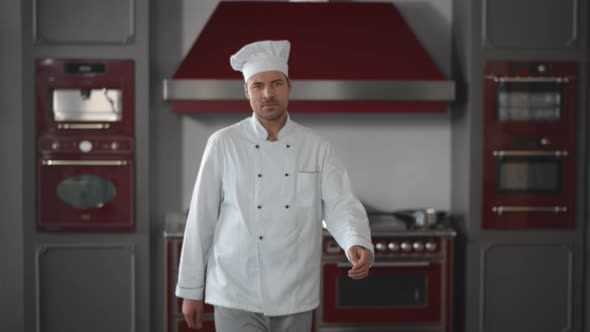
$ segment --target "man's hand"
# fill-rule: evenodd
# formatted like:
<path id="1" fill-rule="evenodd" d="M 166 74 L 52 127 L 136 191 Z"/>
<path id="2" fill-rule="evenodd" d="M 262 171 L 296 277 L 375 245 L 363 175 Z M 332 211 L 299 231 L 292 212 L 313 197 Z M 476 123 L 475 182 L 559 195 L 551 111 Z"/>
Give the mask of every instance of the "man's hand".
<path id="1" fill-rule="evenodd" d="M 348 272 L 349 277 L 353 279 L 362 279 L 368 276 L 369 268 L 370 268 L 371 256 L 370 251 L 360 246 L 352 246 L 348 251 L 348 256 L 350 257 L 353 267 Z"/>
<path id="2" fill-rule="evenodd" d="M 203 307 L 204 305 L 202 300 L 197 300 L 183 299 L 182 306 L 182 313 L 186 322 L 190 328 L 195 329 L 200 329 L 204 326 L 202 325 Z"/>

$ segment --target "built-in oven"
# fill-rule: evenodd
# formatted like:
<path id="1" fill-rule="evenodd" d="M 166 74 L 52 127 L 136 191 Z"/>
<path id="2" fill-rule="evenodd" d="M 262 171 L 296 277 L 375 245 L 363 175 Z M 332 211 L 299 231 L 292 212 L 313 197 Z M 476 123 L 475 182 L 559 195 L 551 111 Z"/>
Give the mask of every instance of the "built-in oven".
<path id="1" fill-rule="evenodd" d="M 330 235 L 325 236 L 323 243 L 322 276 L 322 298 L 321 305 L 317 312 L 317 331 L 373 332 L 380 331 L 451 331 L 451 257 L 453 232 L 421 230 L 373 234 L 373 241 L 375 248 L 375 261 L 367 278 L 355 281 L 348 276 L 348 271 L 351 267 L 337 243 Z"/>
<path id="2" fill-rule="evenodd" d="M 39 229 L 47 231 L 129 231 L 133 229 L 134 222 L 134 181 L 133 142 L 131 138 L 102 136 L 94 137 L 60 137 L 44 136 L 39 139 L 37 167 L 37 216 Z"/>
<path id="3" fill-rule="evenodd" d="M 124 59 L 59 59 L 47 58 L 36 60 L 36 96 L 37 170 L 37 224 L 40 231 L 131 231 L 134 226 L 134 61 Z"/>
<path id="4" fill-rule="evenodd" d="M 484 90 L 484 138 L 483 161 L 483 218 L 482 224 L 484 228 L 574 228 L 574 209 L 576 186 L 575 150 L 576 146 L 576 92 L 575 88 L 576 64 L 568 62 L 527 62 L 491 61 L 486 64 Z"/>
<path id="5" fill-rule="evenodd" d="M 44 134 L 71 135 L 77 135 L 81 132 L 89 133 L 93 135 L 114 135 L 133 136 L 134 126 L 134 65 L 133 60 L 66 59 L 49 59 L 37 59 L 36 68 L 36 95 L 37 131 Z"/>

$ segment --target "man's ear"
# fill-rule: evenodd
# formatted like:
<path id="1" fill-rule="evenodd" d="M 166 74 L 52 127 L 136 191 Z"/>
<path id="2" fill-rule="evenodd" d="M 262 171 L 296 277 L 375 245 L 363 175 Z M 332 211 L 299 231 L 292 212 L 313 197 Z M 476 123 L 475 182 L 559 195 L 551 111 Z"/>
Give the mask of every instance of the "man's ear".
<path id="1" fill-rule="evenodd" d="M 244 93 L 247 99 L 249 99 L 249 93 L 247 83 L 245 83 L 244 86 Z"/>

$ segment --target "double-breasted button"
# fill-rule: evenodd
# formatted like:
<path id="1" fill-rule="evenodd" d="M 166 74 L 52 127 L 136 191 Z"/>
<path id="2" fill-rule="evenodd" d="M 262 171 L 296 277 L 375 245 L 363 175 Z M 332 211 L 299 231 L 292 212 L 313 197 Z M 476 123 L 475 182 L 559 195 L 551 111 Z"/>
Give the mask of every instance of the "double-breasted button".
<path id="1" fill-rule="evenodd" d="M 262 174 L 258 174 L 259 179 L 261 176 L 262 178 Z"/>
<path id="2" fill-rule="evenodd" d="M 290 145 L 288 144 L 287 143 L 286 148 L 290 148 Z"/>
<path id="3" fill-rule="evenodd" d="M 255 147 L 257 149 L 261 148 L 260 147 L 260 145 L 256 144 Z"/>
<path id="4" fill-rule="evenodd" d="M 285 205 L 285 207 L 287 210 L 290 206 L 289 205 Z"/>
<path id="5" fill-rule="evenodd" d="M 259 236 L 259 240 L 263 240 L 263 236 Z"/>
<path id="6" fill-rule="evenodd" d="M 260 205 L 258 205 L 257 208 L 260 209 L 263 207 Z"/>
<path id="7" fill-rule="evenodd" d="M 285 173 L 285 176 L 288 177 L 289 175 L 289 173 Z"/>

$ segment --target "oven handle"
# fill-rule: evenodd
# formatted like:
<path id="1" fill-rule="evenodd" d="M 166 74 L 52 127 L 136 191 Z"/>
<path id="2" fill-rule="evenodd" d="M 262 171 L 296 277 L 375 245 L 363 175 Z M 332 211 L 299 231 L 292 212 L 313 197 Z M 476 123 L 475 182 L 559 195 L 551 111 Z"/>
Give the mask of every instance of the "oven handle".
<path id="1" fill-rule="evenodd" d="M 516 82 L 527 83 L 544 82 L 567 83 L 572 80 L 577 79 L 573 76 L 554 77 L 544 76 L 533 77 L 525 76 L 527 77 L 521 76 L 506 76 L 486 75 L 485 78 L 491 80 L 495 82 Z"/>
<path id="2" fill-rule="evenodd" d="M 107 123 L 90 123 L 86 124 L 82 123 L 65 123 L 61 124 L 58 124 L 56 129 L 99 129 L 97 130 L 104 129 L 109 129 L 111 125 Z"/>
<path id="3" fill-rule="evenodd" d="M 42 160 L 42 165 L 47 166 L 127 166 L 129 161 L 124 160 Z"/>
<path id="4" fill-rule="evenodd" d="M 562 213 L 566 213 L 568 209 L 566 206 L 493 206 L 491 211 L 501 216 L 504 213 L 511 213 L 532 212 L 543 212 Z"/>
<path id="5" fill-rule="evenodd" d="M 529 157 L 533 156 L 546 157 L 556 157 L 556 158 L 568 156 L 568 151 L 566 150 L 541 151 L 535 150 L 494 150 L 492 155 L 498 158 L 509 157 Z"/>
<path id="6" fill-rule="evenodd" d="M 409 261 L 407 262 L 376 262 L 371 266 L 374 267 L 380 268 L 385 267 L 426 267 L 432 264 L 428 261 Z M 347 262 L 346 263 L 342 262 L 343 263 L 337 263 L 337 267 L 341 268 L 345 268 L 352 267 L 352 264 Z"/>

